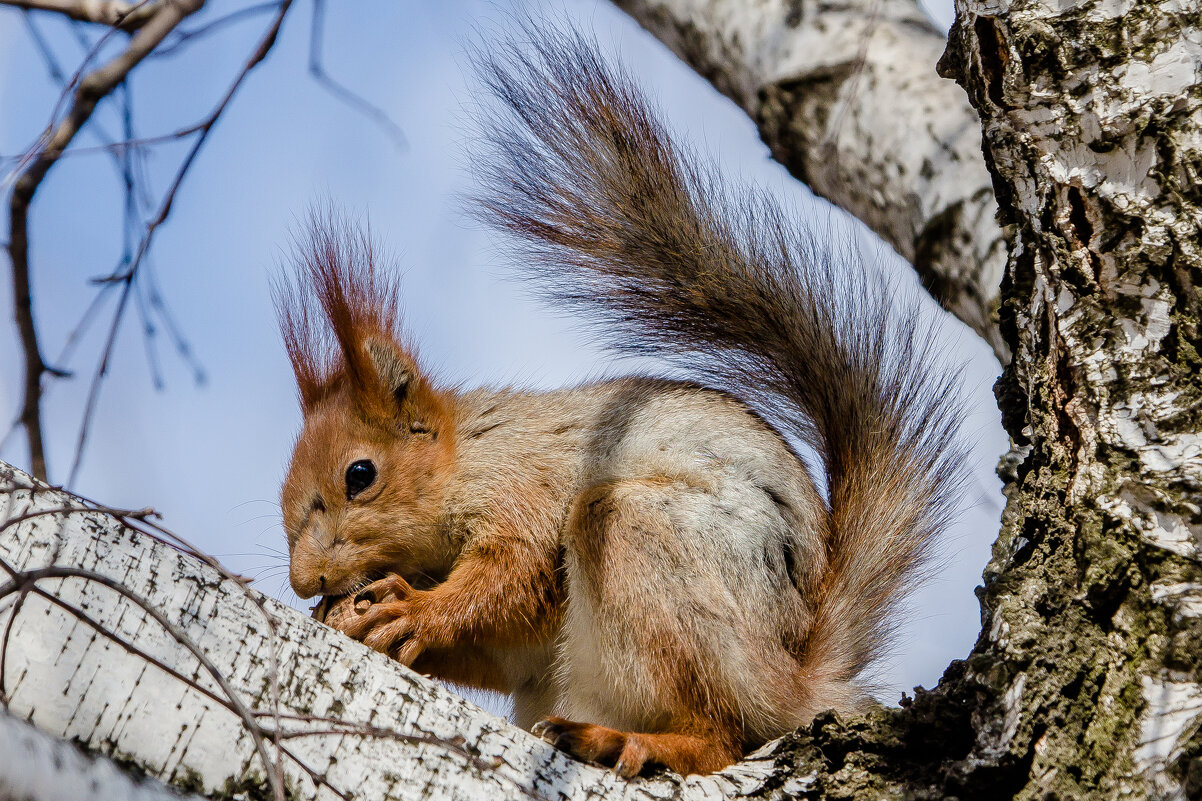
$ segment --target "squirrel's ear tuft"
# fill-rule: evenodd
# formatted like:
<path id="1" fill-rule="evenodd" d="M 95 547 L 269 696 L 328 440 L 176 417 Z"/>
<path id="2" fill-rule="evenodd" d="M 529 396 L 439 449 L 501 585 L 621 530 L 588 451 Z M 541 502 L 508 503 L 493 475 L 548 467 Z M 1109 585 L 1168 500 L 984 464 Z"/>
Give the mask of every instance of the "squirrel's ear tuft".
<path id="1" fill-rule="evenodd" d="M 410 350 L 402 344 L 398 297 L 400 285 L 392 271 L 380 266 L 368 231 L 329 208 L 312 211 L 305 229 L 294 239 L 294 269 L 285 271 L 276 282 L 275 297 L 285 344 L 296 375 L 303 413 L 307 415 L 330 393 L 345 391 L 363 419 L 391 427 L 399 423 L 427 430 L 445 416 L 441 394 L 423 377 Z"/>
<path id="2" fill-rule="evenodd" d="M 321 308 L 305 273 L 297 271 L 279 271 L 272 279 L 272 293 L 284 346 L 294 372 L 302 414 L 307 416 L 326 393 L 329 381 L 330 363 L 327 330 L 323 324 Z"/>
<path id="3" fill-rule="evenodd" d="M 369 231 L 328 206 L 311 210 L 304 229 L 293 238 L 293 266 L 276 283 L 276 302 L 285 344 L 296 375 L 303 409 L 307 415 L 319 401 L 345 380 L 357 405 L 370 417 L 384 412 L 387 398 L 381 397 L 377 370 L 366 344 L 372 341 L 396 342 L 399 335 L 398 282 L 390 270 L 380 267 Z"/>

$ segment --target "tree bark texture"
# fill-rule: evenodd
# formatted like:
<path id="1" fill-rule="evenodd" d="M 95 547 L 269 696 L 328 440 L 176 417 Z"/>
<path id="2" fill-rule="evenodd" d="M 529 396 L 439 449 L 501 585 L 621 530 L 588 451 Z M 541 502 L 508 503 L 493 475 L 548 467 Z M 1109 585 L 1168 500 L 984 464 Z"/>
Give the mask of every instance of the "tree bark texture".
<path id="1" fill-rule="evenodd" d="M 858 217 L 916 267 L 923 284 L 942 305 L 986 339 L 1004 363 L 1007 352 L 996 325 L 999 286 L 1006 257 L 1005 240 L 995 219 L 996 202 L 981 154 L 979 121 L 960 89 L 937 76 L 934 68 L 946 41 L 913 0 L 648 0 L 615 0 L 621 7 L 752 116 L 775 158 L 818 194 Z"/>
<path id="2" fill-rule="evenodd" d="M 957 19 L 941 69 L 963 84 L 983 121 L 986 153 L 1006 225 L 1014 237 L 1003 288 L 1002 329 L 1015 354 L 999 386 L 1005 426 L 1027 453 L 1010 486 L 1003 531 L 986 576 L 984 631 L 965 677 L 978 696 L 973 757 L 996 770 L 999 793 L 1024 798 L 1202 798 L 1202 396 L 1198 286 L 1202 276 L 1202 26 L 1202 3 L 1185 0 L 957 0 Z"/>
<path id="3" fill-rule="evenodd" d="M 111 759 L 85 753 L 74 744 L 48 734 L 5 711 L 0 711 L 0 801 L 199 801 L 201 797 L 193 795 L 184 796 L 153 778 L 136 778 Z"/>

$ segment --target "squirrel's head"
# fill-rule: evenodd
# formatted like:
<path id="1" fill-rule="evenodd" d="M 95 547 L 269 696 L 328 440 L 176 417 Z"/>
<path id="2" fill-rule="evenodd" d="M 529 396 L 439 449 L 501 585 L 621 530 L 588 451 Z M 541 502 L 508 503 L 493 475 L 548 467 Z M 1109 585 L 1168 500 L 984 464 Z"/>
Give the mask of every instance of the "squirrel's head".
<path id="1" fill-rule="evenodd" d="M 299 266 L 293 278 L 278 282 L 276 296 L 284 340 L 296 376 L 304 423 L 282 491 L 281 505 L 289 549 L 291 585 L 300 597 L 346 594 L 384 573 L 418 574 L 441 571 L 449 557 L 438 524 L 443 491 L 453 466 L 454 440 L 451 393 L 438 390 L 419 369 L 410 349 L 401 344 L 396 283 L 376 270 L 372 247 L 367 235 L 328 215 L 312 218 L 306 244 L 297 248 Z"/>

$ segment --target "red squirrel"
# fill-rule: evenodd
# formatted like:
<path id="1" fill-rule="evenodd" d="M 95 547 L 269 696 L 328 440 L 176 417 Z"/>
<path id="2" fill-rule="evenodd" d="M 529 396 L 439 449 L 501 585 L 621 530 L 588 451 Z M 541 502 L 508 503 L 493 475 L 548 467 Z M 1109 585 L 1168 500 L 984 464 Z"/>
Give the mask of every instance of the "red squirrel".
<path id="1" fill-rule="evenodd" d="M 401 330 L 396 281 L 378 264 L 367 236 L 331 216 L 316 216 L 276 302 L 305 420 L 281 494 L 292 585 L 299 596 L 358 597 L 358 610 L 336 624 L 349 635 L 425 674 L 512 695 L 515 721 L 578 758 L 605 764 L 628 778 L 655 764 L 683 774 L 713 772 L 828 709 L 854 714 L 872 701 L 862 675 L 884 650 L 904 596 L 955 505 L 963 469 L 957 375 L 936 363 L 930 335 L 912 306 L 894 309 L 888 286 L 853 260 L 833 256 L 773 196 L 720 177 L 714 166 L 670 135 L 629 74 L 607 64 L 583 35 L 535 32 L 524 45 L 509 43 L 482 57 L 482 74 L 497 103 L 485 122 L 486 154 L 475 163 L 485 183 L 478 214 L 507 235 L 524 276 L 598 326 L 612 350 L 662 356 L 690 380 L 630 376 L 550 392 L 444 387 L 425 373 Z M 794 447 L 800 442 L 816 451 L 816 481 Z"/>

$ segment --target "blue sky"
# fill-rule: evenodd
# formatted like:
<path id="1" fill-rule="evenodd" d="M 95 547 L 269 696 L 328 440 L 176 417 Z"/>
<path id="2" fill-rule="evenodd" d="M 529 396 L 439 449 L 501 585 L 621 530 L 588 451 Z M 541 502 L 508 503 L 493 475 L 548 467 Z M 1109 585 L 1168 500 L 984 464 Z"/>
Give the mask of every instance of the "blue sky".
<path id="1" fill-rule="evenodd" d="M 292 223 L 312 201 L 327 198 L 369 218 L 378 240 L 403 266 L 406 321 L 426 363 L 451 383 L 554 386 L 621 371 L 551 308 L 532 300 L 510 281 L 492 235 L 466 219 L 464 197 L 474 186 L 465 166 L 474 93 L 465 66 L 465 42 L 497 35 L 511 14 L 503 2 L 363 2 L 333 5 L 324 36 L 327 70 L 381 107 L 402 127 L 409 144 L 402 150 L 377 126 L 328 95 L 305 74 L 310 6 L 299 1 L 268 61 L 252 74 L 199 157 L 154 245 L 152 265 L 161 293 L 201 363 L 207 380 L 197 387 L 187 362 L 175 356 L 160 325 L 155 340 L 165 387 L 154 389 L 138 313 L 125 318 L 75 490 L 113 505 L 153 506 L 165 515 L 165 524 L 245 575 L 260 576 L 263 591 L 296 605 L 272 549 L 284 548 L 275 499 L 300 418 L 270 303 L 268 279 L 282 257 Z M 974 485 L 966 488 L 964 514 L 943 548 L 945 565 L 919 594 L 894 658 L 882 672 L 888 702 L 914 684 L 933 685 L 950 659 L 967 654 L 979 627 L 978 607 L 973 592 L 996 534 L 1002 499 L 993 468 L 1005 445 L 990 387 L 1000 367 L 975 335 L 949 318 L 943 331 L 949 363 L 966 363 L 966 388 L 975 406 L 963 433 L 975 446 Z M 873 263 L 899 276 L 907 291 L 919 291 L 910 268 L 772 163 L 748 118 L 608 2 L 538 3 L 589 29 L 639 76 L 658 100 L 672 126 L 719 160 L 727 174 L 767 184 L 840 240 L 856 240 Z M 121 186 L 107 156 L 67 156 L 45 181 L 32 210 L 32 258 L 38 323 L 47 355 L 56 355 L 96 291 L 87 279 L 110 272 L 120 253 Z M 262 15 L 180 53 L 139 69 L 133 84 L 135 115 L 142 136 L 170 132 L 205 115 L 269 21 Z M 58 94 L 17 12 L 0 8 L 0 156 L 22 153 L 46 125 Z M 78 377 L 50 385 L 45 408 L 52 479 L 66 480 L 90 379 L 113 305 L 111 300 L 70 363 Z M 14 327 L 0 338 L 0 421 L 14 419 L 19 401 L 20 363 Z M 185 148 L 174 143 L 155 148 L 147 170 L 156 197 L 164 190 Z M 77 65 L 82 52 L 69 27 L 48 16 L 40 26 L 69 70 Z M 1 458 L 26 467 L 26 446 L 17 435 L 0 452 Z M 120 133 L 112 103 L 96 117 L 109 134 Z M 211 0 L 204 14 L 210 19 L 244 4 Z M 7 279 L 0 288 L 0 308 L 12 309 Z M 950 2 L 934 9 L 944 25 L 951 19 Z M 97 144 L 86 130 L 79 144 Z"/>

